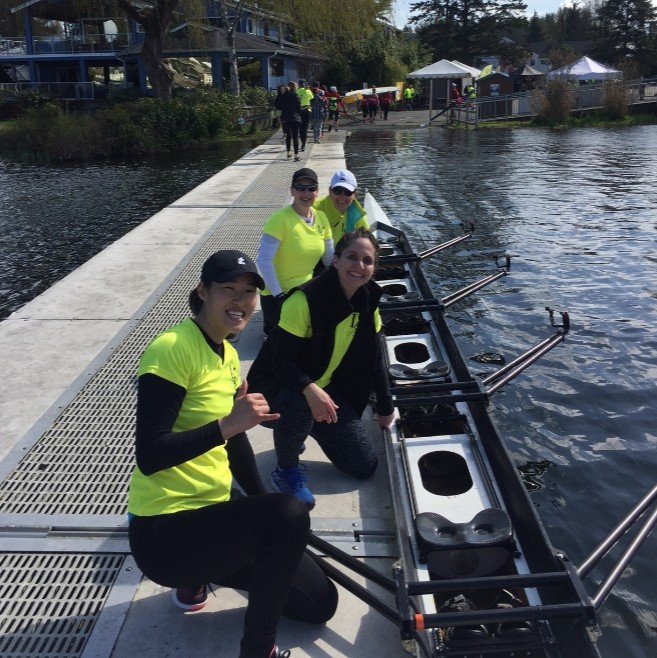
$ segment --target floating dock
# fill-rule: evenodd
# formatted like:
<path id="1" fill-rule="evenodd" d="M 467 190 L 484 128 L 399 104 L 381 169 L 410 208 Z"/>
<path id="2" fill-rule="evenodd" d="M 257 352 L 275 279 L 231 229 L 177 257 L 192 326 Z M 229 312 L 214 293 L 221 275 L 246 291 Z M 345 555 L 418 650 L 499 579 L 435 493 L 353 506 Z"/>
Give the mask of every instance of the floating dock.
<path id="1" fill-rule="evenodd" d="M 134 461 L 134 429 L 137 361 L 152 337 L 188 315 L 187 294 L 197 282 L 202 262 L 218 248 L 240 248 L 254 257 L 266 217 L 289 202 L 289 187 L 293 170 L 308 165 L 319 174 L 321 193 L 327 193 L 330 176 L 344 165 L 344 132 L 329 134 L 321 145 L 309 145 L 299 164 L 287 160 L 280 133 L 155 215 L 1 323 L 0 466 L 0 655 L 7 658 L 32 656 L 69 657 L 211 655 L 237 657 L 246 597 L 237 591 L 217 587 L 208 606 L 196 614 L 184 614 L 171 603 L 169 590 L 143 578 L 128 552 L 126 511 L 128 484 Z M 332 467 L 312 440 L 303 458 L 318 505 L 311 514 L 313 532 L 388 574 L 397 551 L 384 463 L 370 481 L 352 480 Z M 279 646 L 293 649 L 293 658 L 395 658 L 404 656 L 397 627 L 341 588 L 338 613 L 325 627 L 281 621 L 278 638 Z M 249 432 L 264 482 L 275 464 L 271 431 L 259 427 Z M 237 343 L 245 375 L 262 342 L 262 323 L 258 312 Z"/>

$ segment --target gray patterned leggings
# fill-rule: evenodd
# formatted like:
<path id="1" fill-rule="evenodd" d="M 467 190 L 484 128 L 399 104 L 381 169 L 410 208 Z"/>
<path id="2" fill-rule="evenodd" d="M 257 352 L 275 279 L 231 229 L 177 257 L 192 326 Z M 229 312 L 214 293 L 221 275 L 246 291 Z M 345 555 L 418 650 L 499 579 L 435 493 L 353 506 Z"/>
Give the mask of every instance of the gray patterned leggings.
<path id="1" fill-rule="evenodd" d="M 279 390 L 274 397 L 271 407 L 273 412 L 280 412 L 281 417 L 277 422 L 265 424 L 274 429 L 274 442 L 279 468 L 291 468 L 299 463 L 299 452 L 307 436 L 313 437 L 331 462 L 340 470 L 357 478 L 364 479 L 369 478 L 375 472 L 377 465 L 377 455 L 363 422 L 343 396 L 330 385 L 325 389 L 339 407 L 337 411 L 338 422 L 330 424 L 315 422 L 304 396 L 285 387 Z"/>

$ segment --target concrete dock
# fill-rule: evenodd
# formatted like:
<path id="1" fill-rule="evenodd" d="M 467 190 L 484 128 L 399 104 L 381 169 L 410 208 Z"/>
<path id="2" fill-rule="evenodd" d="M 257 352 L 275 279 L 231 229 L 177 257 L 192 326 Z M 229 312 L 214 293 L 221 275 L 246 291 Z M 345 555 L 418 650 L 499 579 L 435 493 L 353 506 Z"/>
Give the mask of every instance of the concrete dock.
<path id="1" fill-rule="evenodd" d="M 300 166 L 311 166 L 320 175 L 320 193 L 326 193 L 332 172 L 344 166 L 344 131 L 329 134 L 321 145 L 309 145 L 299 164 L 287 160 L 279 134 L 164 209 L 1 323 L 0 464 L 0 656 L 169 656 L 192 655 L 237 656 L 246 598 L 239 592 L 218 587 L 203 611 L 185 615 L 171 603 L 169 591 L 142 577 L 129 553 L 127 541 L 127 487 L 134 460 L 135 371 L 140 354 L 153 336 L 188 315 L 186 300 L 206 257 L 219 248 L 240 248 L 255 257 L 262 226 L 269 214 L 288 203 L 291 173 Z M 313 440 L 303 458 L 317 502 L 311 525 L 317 534 L 388 574 L 396 553 L 384 458 L 375 477 L 363 483 L 342 474 L 329 464 Z M 370 657 L 392 658 L 404 656 L 397 628 L 341 587 L 338 614 L 324 627 L 281 621 L 278 645 L 292 649 L 293 658 Z M 249 433 L 264 482 L 275 464 L 271 431 L 258 427 Z M 258 312 L 237 343 L 244 375 L 262 343 L 262 323 Z"/>

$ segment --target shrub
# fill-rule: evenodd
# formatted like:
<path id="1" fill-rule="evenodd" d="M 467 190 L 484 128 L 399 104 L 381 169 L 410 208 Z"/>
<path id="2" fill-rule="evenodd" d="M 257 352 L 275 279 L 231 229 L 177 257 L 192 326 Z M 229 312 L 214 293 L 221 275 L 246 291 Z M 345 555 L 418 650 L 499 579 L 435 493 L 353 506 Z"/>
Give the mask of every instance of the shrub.
<path id="1" fill-rule="evenodd" d="M 533 91 L 531 97 L 531 104 L 534 111 L 540 120 L 551 125 L 564 123 L 568 118 L 573 106 L 573 99 L 570 85 L 565 79 L 557 78 L 556 79 L 548 80 L 545 85 Z"/>
<path id="2" fill-rule="evenodd" d="M 39 108 L 29 110 L 3 133 L 1 146 L 7 149 L 53 159 L 78 159 L 158 153 L 192 148 L 222 134 L 244 134 L 240 121 L 244 104 L 248 103 L 249 115 L 269 112 L 270 94 L 263 89 L 250 88 L 239 98 L 211 87 L 178 94 L 169 102 L 143 96 L 134 102 L 112 103 L 94 114 L 68 115 L 54 104 L 46 104 Z"/>
<path id="3" fill-rule="evenodd" d="M 603 103 L 611 119 L 621 119 L 627 116 L 632 98 L 633 90 L 626 84 L 622 81 L 614 80 L 604 81 L 602 92 Z"/>

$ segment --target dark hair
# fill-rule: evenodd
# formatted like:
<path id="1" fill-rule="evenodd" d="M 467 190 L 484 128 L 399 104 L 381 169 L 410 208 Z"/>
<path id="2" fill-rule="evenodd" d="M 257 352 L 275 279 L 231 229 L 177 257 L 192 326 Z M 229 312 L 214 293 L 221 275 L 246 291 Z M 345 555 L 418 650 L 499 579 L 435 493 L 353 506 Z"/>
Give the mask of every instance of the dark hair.
<path id="1" fill-rule="evenodd" d="M 193 315 L 196 316 L 199 314 L 203 306 L 203 301 L 200 297 L 198 293 L 197 286 L 190 291 L 188 298 L 188 304 Z M 200 284 L 207 287 L 208 284 L 202 283 Z"/>
<path id="2" fill-rule="evenodd" d="M 380 247 L 378 242 L 374 235 L 367 229 L 363 228 L 359 228 L 353 231 L 345 233 L 340 239 L 335 246 L 334 253 L 336 256 L 340 257 L 346 248 L 348 248 L 356 239 L 363 238 L 369 240 L 373 246 L 375 251 L 375 261 L 378 257 Z"/>

